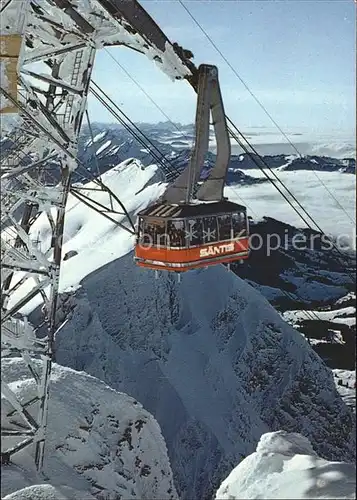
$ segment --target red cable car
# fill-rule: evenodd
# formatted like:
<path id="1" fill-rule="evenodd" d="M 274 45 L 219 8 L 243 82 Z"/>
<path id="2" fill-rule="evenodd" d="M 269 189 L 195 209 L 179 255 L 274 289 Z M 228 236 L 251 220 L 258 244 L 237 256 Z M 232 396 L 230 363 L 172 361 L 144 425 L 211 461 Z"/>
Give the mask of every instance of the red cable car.
<path id="1" fill-rule="evenodd" d="M 229 137 L 219 85 L 217 67 L 209 65 L 201 65 L 198 70 L 198 98 L 196 116 L 196 137 L 194 149 L 188 166 L 165 192 L 160 202 L 139 212 L 137 238 L 134 258 L 138 266 L 149 268 L 180 272 L 212 265 L 246 259 L 249 255 L 249 225 L 245 207 L 231 202 L 224 198 L 223 193 L 231 152 Z M 208 150 L 210 111 L 212 115 L 217 145 L 216 163 L 205 182 L 199 181 L 205 155 Z"/>

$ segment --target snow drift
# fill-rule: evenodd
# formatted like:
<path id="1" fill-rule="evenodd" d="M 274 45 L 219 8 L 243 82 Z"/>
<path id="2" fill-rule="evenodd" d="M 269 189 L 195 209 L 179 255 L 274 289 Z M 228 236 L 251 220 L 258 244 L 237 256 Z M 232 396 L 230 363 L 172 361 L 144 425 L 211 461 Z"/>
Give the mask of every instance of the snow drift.
<path id="1" fill-rule="evenodd" d="M 2 467 L 2 498 L 11 499 L 63 499 L 78 500 L 94 498 L 99 499 L 129 498 L 136 499 L 177 499 L 177 494 L 174 486 L 165 443 L 156 420 L 133 398 L 117 392 L 91 376 L 54 364 L 52 375 L 51 394 L 49 405 L 49 425 L 46 444 L 46 458 L 44 471 L 47 481 L 38 477 L 34 468 L 34 458 L 28 454 L 33 452 L 32 447 L 26 448 L 13 456 L 13 463 Z M 19 358 L 2 359 L 2 376 L 21 400 L 35 396 L 35 385 L 26 366 Z M 10 409 L 7 401 L 2 400 L 2 424 L 11 430 L 12 424 L 6 416 Z"/>
<path id="2" fill-rule="evenodd" d="M 301 435 L 280 431 L 264 434 L 261 438 L 254 453 L 243 460 L 230 474 L 223 482 L 216 494 L 216 500 L 261 499 L 318 499 L 322 498 L 339 499 L 349 499 L 355 498 L 356 482 L 356 469 L 354 464 L 338 462 L 329 462 L 320 458 L 314 451 L 309 441 Z"/>

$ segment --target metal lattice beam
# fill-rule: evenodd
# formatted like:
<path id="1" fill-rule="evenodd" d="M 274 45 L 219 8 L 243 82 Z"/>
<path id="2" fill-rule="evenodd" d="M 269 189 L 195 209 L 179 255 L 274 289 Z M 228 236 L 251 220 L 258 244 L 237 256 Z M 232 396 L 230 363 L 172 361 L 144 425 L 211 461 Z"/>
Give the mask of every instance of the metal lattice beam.
<path id="1" fill-rule="evenodd" d="M 43 468 L 51 369 L 55 352 L 55 339 L 60 327 L 56 315 L 58 297 L 66 203 L 71 187 L 71 176 L 74 170 L 83 167 L 77 160 L 77 141 L 87 103 L 87 98 L 96 51 L 102 46 L 123 45 L 146 55 L 174 80 L 190 77 L 189 64 L 185 64 L 178 46 L 171 45 L 159 28 L 135 0 L 1 0 L 1 70 L 5 77 L 1 79 L 0 98 L 2 151 L 1 158 L 1 305 L 2 309 L 1 332 L 2 356 L 22 355 L 36 384 L 38 396 L 20 401 L 11 387 L 2 379 L 2 395 L 11 407 L 2 422 L 2 462 L 6 463 L 26 446 L 35 445 L 34 457 L 38 471 Z M 39 332 L 30 325 L 23 310 L 33 301 L 42 306 L 47 333 L 40 338 Z M 46 221 L 51 235 L 50 251 L 44 251 L 36 245 L 31 232 L 32 226 L 40 216 Z M 91 200 L 87 190 L 82 193 L 78 186 L 71 191 L 86 204 L 114 222 L 117 212 Z M 98 179 L 95 186 L 108 194 L 110 203 L 115 202 L 122 212 L 126 212 L 119 199 Z M 33 358 L 42 359 L 41 370 L 34 368 Z"/>

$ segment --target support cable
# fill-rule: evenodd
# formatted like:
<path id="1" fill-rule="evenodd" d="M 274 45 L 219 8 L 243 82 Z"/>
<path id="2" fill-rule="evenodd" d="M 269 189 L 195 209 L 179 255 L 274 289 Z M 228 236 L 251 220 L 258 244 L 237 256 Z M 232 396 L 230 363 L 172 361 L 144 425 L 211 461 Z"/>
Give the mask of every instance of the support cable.
<path id="1" fill-rule="evenodd" d="M 251 90 L 246 83 L 224 55 L 198 21 L 184 4 L 182 0 L 178 0 L 178 1 L 190 17 L 209 41 L 222 58 L 252 97 L 255 101 L 267 115 L 271 121 L 287 141 L 300 158 L 304 157 L 297 148 L 292 142 L 288 136 L 282 129 L 265 107 L 262 103 Z M 315 170 L 316 169 L 311 168 L 311 170 L 322 185 L 337 205 L 355 226 L 356 222 L 349 214 L 346 210 L 340 203 Z"/>
<path id="2" fill-rule="evenodd" d="M 106 98 L 102 97 L 93 87 L 91 91 L 94 96 L 114 117 L 118 122 L 122 124 L 125 129 L 134 137 L 136 141 L 140 144 L 146 149 L 150 151 L 152 158 L 158 162 L 162 168 L 164 172 L 168 177 L 172 177 L 176 170 L 169 162 L 161 151 L 156 148 L 159 153 L 159 155 L 148 146 L 148 144 L 133 130 L 130 127 L 120 116 L 114 109 L 110 103 L 106 102 Z M 106 94 L 98 87 L 105 96 Z M 144 137 L 146 136 L 141 132 Z M 166 161 L 165 163 L 164 158 Z"/>
<path id="3" fill-rule="evenodd" d="M 315 312 L 311 311 L 301 310 L 306 316 L 309 320 L 313 321 L 314 319 L 318 320 L 319 319 Z M 236 188 L 232 186 L 230 187 L 235 193 L 237 197 L 243 201 L 244 205 L 250 209 L 253 214 L 254 212 L 237 192 Z M 107 103 L 105 103 L 105 99 L 99 96 L 100 102 L 108 109 Z M 290 301 L 291 299 L 290 295 L 286 291 L 282 289 L 282 292 Z M 113 100 L 109 98 L 110 103 L 114 106 L 120 111 L 120 110 Z M 104 91 L 96 84 L 94 85 L 102 92 L 105 97 L 107 97 Z M 97 93 L 94 89 L 93 93 L 97 98 Z M 287 197 L 282 193 L 286 200 L 290 203 Z M 118 118 L 116 113 L 114 111 L 113 116 Z M 136 125 L 136 129 L 140 132 L 140 130 Z M 130 122 L 131 120 L 125 115 Z M 266 175 L 270 181 L 269 176 Z M 309 223 L 305 222 L 307 225 Z"/>
<path id="4" fill-rule="evenodd" d="M 86 115 L 87 123 L 91 138 L 92 143 L 92 147 L 94 159 L 96 167 L 98 178 L 100 179 L 101 174 L 100 171 L 99 167 L 98 160 L 94 146 L 94 138 L 89 116 L 87 108 L 85 112 Z"/>
<path id="5" fill-rule="evenodd" d="M 54 137 L 52 133 L 47 130 L 42 124 L 27 111 L 25 107 L 6 91 L 2 88 L 0 88 L 0 92 L 8 99 L 18 108 L 22 111 L 22 113 L 34 123 L 39 130 L 40 130 L 56 144 L 58 148 L 76 162 L 78 172 L 82 169 L 85 173 L 86 177 L 89 176 L 94 184 L 98 185 L 114 199 L 122 209 L 124 213 L 128 219 L 132 229 L 123 226 L 126 230 L 132 233 L 135 233 L 135 227 L 133 222 L 130 216 L 125 207 L 118 197 L 113 193 L 113 191 L 102 182 L 101 179 L 97 179 L 94 174 L 86 169 L 84 163 L 75 155 L 64 145 Z"/>

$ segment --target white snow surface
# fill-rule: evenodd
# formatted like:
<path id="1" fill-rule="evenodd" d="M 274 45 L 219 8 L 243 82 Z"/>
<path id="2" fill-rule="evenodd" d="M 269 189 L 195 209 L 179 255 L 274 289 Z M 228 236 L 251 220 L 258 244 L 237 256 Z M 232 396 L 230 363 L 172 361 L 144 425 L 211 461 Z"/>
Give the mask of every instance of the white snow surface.
<path id="1" fill-rule="evenodd" d="M 281 429 L 302 433 L 309 438 L 319 454 L 327 459 L 342 460 L 353 455 L 353 414 L 343 402 L 336 389 L 331 371 L 326 367 L 301 335 L 288 325 L 261 295 L 248 284 L 221 266 L 185 273 L 179 285 L 172 274 L 162 272 L 156 281 L 154 273 L 135 266 L 132 253 L 134 237 L 70 196 L 66 216 L 63 255 L 74 249 L 78 254 L 63 262 L 60 281 L 61 299 L 60 318 L 71 317 L 57 337 L 57 360 L 61 364 L 90 373 L 116 389 L 136 397 L 157 419 L 165 438 L 177 488 L 182 499 L 210 497 L 235 463 L 252 452 L 262 434 Z M 166 185 L 157 181 L 157 170 L 155 166 L 145 168 L 138 162 L 129 160 L 102 175 L 104 181 L 121 199 L 132 216 L 159 197 Z M 34 240 L 39 232 L 43 252 L 49 247 L 49 226 L 41 216 L 32 227 Z M 32 300 L 21 312 L 32 313 L 31 322 L 39 324 L 39 301 Z M 106 193 L 90 192 L 100 203 L 109 204 Z M 11 300 L 15 302 L 27 291 L 21 286 Z M 117 218 L 128 226 L 124 215 Z"/>
<path id="2" fill-rule="evenodd" d="M 319 457 L 315 452 L 308 439 L 299 434 L 280 431 L 265 434 L 261 437 L 255 452 L 243 460 L 222 483 L 216 494 L 216 500 L 261 499 L 354 499 L 356 487 L 356 469 L 354 463 L 330 462 Z"/>
<path id="3" fill-rule="evenodd" d="M 88 491 L 75 489 L 69 486 L 63 485 L 56 487 L 49 484 L 37 484 L 35 485 L 29 486 L 13 492 L 3 497 L 3 500 L 85 500 L 95 500 L 95 497 L 91 495 Z"/>
<path id="4" fill-rule="evenodd" d="M 332 311 L 323 311 L 293 310 L 284 312 L 283 316 L 285 320 L 295 325 L 297 321 L 306 319 L 306 313 L 314 314 L 315 319 L 319 319 L 324 321 L 328 321 L 332 323 L 343 324 L 350 326 L 356 325 L 356 319 L 355 315 L 356 311 L 355 307 L 352 306 L 344 308 L 331 310 Z"/>
<path id="5" fill-rule="evenodd" d="M 62 364 L 91 373 L 117 389 L 133 395 L 157 418 L 166 442 L 177 488 L 182 499 L 206 498 L 212 494 L 235 462 L 252 452 L 262 433 L 282 429 L 301 433 L 310 439 L 319 454 L 327 459 L 343 460 L 352 455 L 353 415 L 343 402 L 336 389 L 332 373 L 299 333 L 289 326 L 260 294 L 245 282 L 221 266 L 185 273 L 180 284 L 171 274 L 163 273 L 156 280 L 154 273 L 136 267 L 131 252 L 99 269 L 82 280 L 80 289 L 63 297 L 61 314 L 71 316 L 57 340 L 57 360 Z"/>
<path id="6" fill-rule="evenodd" d="M 344 303 L 351 300 L 356 300 L 356 293 L 354 292 L 349 292 L 348 294 L 343 297 L 342 297 L 336 301 L 336 305 L 341 305 L 342 307 Z"/>
<path id="7" fill-rule="evenodd" d="M 96 155 L 99 155 L 101 153 L 110 146 L 111 142 L 111 140 L 106 141 L 103 145 L 99 146 L 101 147 L 96 151 Z"/>
<path id="8" fill-rule="evenodd" d="M 177 499 L 165 443 L 157 422 L 137 401 L 108 387 L 105 383 L 82 372 L 78 372 L 55 364 L 52 373 L 51 396 L 49 404 L 49 425 L 46 444 L 46 458 L 44 472 L 48 480 L 38 477 L 34 468 L 34 459 L 28 454 L 34 452 L 32 447 L 26 448 L 12 457 L 14 463 L 2 467 L 2 498 L 21 500 L 53 500 L 116 499 L 120 498 L 143 499 Z M 35 396 L 35 385 L 28 370 L 20 358 L 2 359 L 2 376 L 21 400 Z M 11 409 L 6 400 L 2 400 L 2 422 L 11 430 L 12 426 L 5 414 Z"/>
<path id="9" fill-rule="evenodd" d="M 93 142 L 96 142 L 102 139 L 106 135 L 106 131 L 105 131 L 103 132 L 102 132 L 98 134 L 93 138 Z"/>

